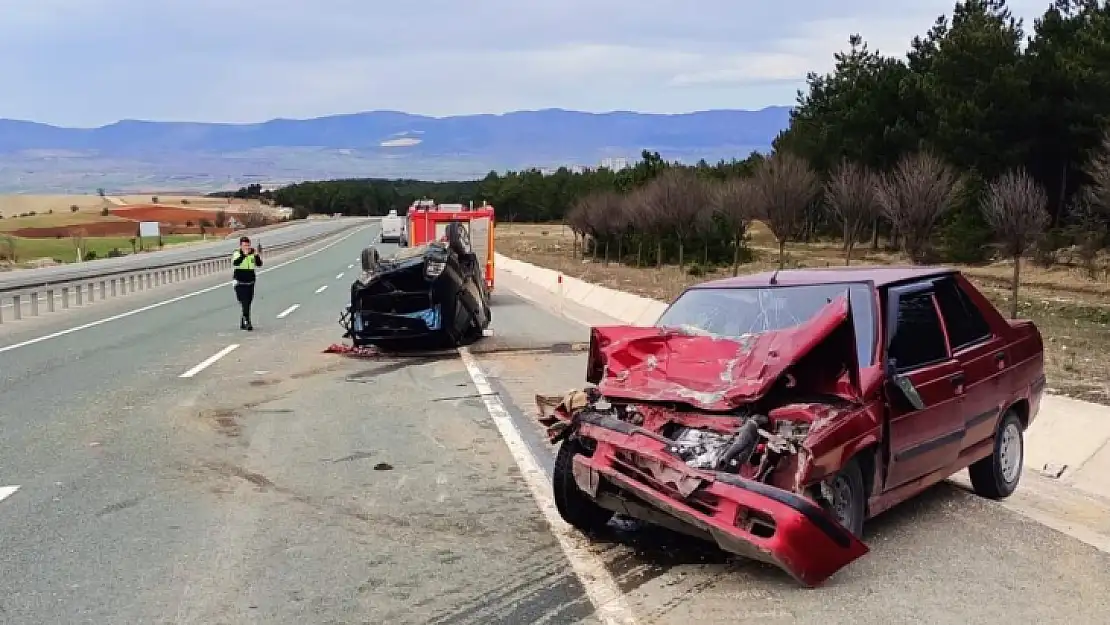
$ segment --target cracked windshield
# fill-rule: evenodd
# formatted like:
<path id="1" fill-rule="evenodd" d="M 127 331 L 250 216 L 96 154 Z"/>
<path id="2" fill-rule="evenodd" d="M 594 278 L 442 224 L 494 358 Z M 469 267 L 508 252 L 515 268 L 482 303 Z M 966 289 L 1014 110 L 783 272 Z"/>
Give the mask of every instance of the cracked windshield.
<path id="1" fill-rule="evenodd" d="M 1110 170 L 1110 2 L 1099 0 L 686 1 L 444 2 L 54 0 L 4 3 L 0 28 L 0 624 L 354 625 L 1035 624 L 1097 625 L 1110 615 Z"/>

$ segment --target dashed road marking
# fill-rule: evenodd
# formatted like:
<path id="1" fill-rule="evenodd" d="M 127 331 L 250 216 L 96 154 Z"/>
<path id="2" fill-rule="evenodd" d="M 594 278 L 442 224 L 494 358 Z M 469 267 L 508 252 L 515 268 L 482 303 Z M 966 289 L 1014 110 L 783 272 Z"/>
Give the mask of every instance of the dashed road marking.
<path id="1" fill-rule="evenodd" d="M 14 486 L 6 486 L 0 487 L 0 502 L 7 498 L 14 494 L 20 489 L 20 486 L 16 485 Z"/>
<path id="2" fill-rule="evenodd" d="M 215 285 L 108 317 L 23 341 L 15 344 L 0 347 L 0 354 L 67 335 L 155 309 L 193 297 L 227 287 L 233 281 L 226 281 Z M 367 227 L 361 227 L 324 246 L 300 256 L 262 270 L 258 273 L 268 273 L 296 262 L 316 255 L 359 233 Z"/>
<path id="3" fill-rule="evenodd" d="M 354 266 L 355 265 L 351 264 L 347 266 L 347 269 L 353 269 Z"/>
<path id="4" fill-rule="evenodd" d="M 320 287 L 315 291 L 316 295 L 321 293 L 328 288 L 328 285 L 324 285 Z"/>
<path id="5" fill-rule="evenodd" d="M 300 307 L 300 304 L 294 304 L 289 307 L 277 315 L 277 318 L 280 319 L 284 318 L 293 312 Z"/>
<path id="6" fill-rule="evenodd" d="M 340 272 L 342 273 L 337 274 L 335 279 L 341 279 L 344 275 L 344 273 Z"/>
<path id="7" fill-rule="evenodd" d="M 239 347 L 239 344 L 232 344 L 206 359 L 194 367 L 182 374 L 179 378 L 191 378 L 218 361 Z"/>
<path id="8" fill-rule="evenodd" d="M 550 525 L 553 533 L 595 607 L 597 616 L 607 625 L 634 625 L 637 621 L 624 595 L 600 558 L 589 550 L 584 539 L 561 518 L 555 506 L 549 481 L 514 424 L 509 413 L 493 390 L 476 360 L 466 347 L 460 347 L 458 351 L 473 383 L 516 463 L 540 510 Z"/>

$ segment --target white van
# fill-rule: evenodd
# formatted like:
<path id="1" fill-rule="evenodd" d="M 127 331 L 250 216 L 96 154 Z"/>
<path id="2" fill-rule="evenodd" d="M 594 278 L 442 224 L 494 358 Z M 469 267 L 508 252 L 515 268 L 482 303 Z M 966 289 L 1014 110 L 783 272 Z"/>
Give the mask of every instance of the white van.
<path id="1" fill-rule="evenodd" d="M 406 240 L 406 227 L 405 218 L 398 215 L 397 210 L 390 210 L 387 216 L 383 217 L 381 221 L 382 230 L 381 233 L 381 242 L 385 243 L 389 242 L 404 245 Z"/>

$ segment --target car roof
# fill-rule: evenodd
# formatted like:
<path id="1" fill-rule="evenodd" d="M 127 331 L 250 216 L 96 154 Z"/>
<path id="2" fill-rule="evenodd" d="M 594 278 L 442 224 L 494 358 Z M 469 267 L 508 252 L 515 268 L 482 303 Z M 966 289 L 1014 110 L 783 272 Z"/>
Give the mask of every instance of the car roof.
<path id="1" fill-rule="evenodd" d="M 877 288 L 898 283 L 958 273 L 955 269 L 939 266 L 892 267 L 888 266 L 857 266 L 786 270 L 775 272 L 765 272 L 711 281 L 699 284 L 690 288 L 737 288 L 763 286 L 771 286 L 772 276 L 776 279 L 775 286 L 793 286 L 863 282 L 873 282 Z"/>

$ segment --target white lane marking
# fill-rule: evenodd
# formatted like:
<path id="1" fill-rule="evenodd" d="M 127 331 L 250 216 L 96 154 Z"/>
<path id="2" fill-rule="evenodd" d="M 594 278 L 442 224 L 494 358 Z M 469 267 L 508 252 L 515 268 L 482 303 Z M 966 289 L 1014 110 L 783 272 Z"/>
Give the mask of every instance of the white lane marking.
<path id="1" fill-rule="evenodd" d="M 340 272 L 342 273 L 337 274 L 336 277 L 337 280 L 342 278 L 344 275 L 344 273 Z"/>
<path id="2" fill-rule="evenodd" d="M 231 344 L 187 371 L 180 376 L 180 378 L 191 378 L 221 359 L 239 347 L 239 344 Z"/>
<path id="3" fill-rule="evenodd" d="M 0 347 L 0 353 L 6 352 L 60 337 L 138 314 L 219 289 L 224 288 L 232 283 L 232 281 L 226 281 L 219 284 L 129 311 L 91 322 L 3 347 Z M 294 258 L 263 270 L 257 273 L 266 273 L 283 267 L 303 259 L 308 258 L 326 250 L 354 235 L 369 226 L 358 229 L 332 242 L 325 246 L 299 257 Z"/>
<path id="4" fill-rule="evenodd" d="M 324 285 L 320 287 L 314 292 L 317 294 L 321 293 L 328 288 L 328 285 Z"/>
<path id="5" fill-rule="evenodd" d="M 347 269 L 353 269 L 354 265 L 353 264 L 349 264 L 347 267 Z"/>
<path id="6" fill-rule="evenodd" d="M 280 319 L 284 318 L 293 312 L 300 307 L 300 304 L 294 304 L 283 311 L 277 315 L 277 318 Z"/>
<path id="7" fill-rule="evenodd" d="M 546 475 L 530 451 L 498 396 L 494 392 L 477 361 L 465 346 L 457 349 L 473 383 L 516 463 L 540 510 L 550 525 L 553 533 L 596 609 L 597 616 L 608 625 L 634 625 L 637 621 L 625 597 L 599 557 L 589 550 L 583 538 L 560 517 L 551 494 L 551 487 Z"/>
<path id="8" fill-rule="evenodd" d="M 15 486 L 8 486 L 0 487 L 0 502 L 12 495 L 21 488 L 16 484 Z"/>

